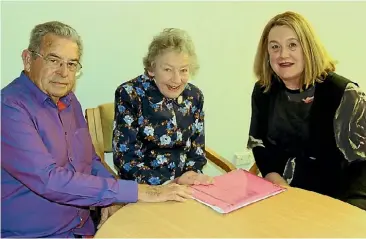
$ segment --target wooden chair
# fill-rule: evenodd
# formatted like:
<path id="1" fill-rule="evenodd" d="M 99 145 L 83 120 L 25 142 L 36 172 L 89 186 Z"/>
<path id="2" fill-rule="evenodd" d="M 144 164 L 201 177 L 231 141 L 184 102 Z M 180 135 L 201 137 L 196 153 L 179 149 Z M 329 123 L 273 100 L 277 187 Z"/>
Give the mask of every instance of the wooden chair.
<path id="1" fill-rule="evenodd" d="M 117 177 L 115 173 L 105 161 L 104 153 L 108 153 L 112 152 L 112 137 L 113 131 L 114 109 L 114 103 L 108 103 L 100 105 L 96 108 L 92 108 L 86 109 L 85 115 L 88 125 L 89 130 L 96 152 L 100 157 L 103 164 L 111 173 Z M 207 147 L 205 148 L 206 158 L 221 169 L 228 172 L 233 170 L 237 168 L 229 161 L 220 156 L 212 150 Z M 257 175 L 257 169 L 255 165 L 249 171 Z"/>

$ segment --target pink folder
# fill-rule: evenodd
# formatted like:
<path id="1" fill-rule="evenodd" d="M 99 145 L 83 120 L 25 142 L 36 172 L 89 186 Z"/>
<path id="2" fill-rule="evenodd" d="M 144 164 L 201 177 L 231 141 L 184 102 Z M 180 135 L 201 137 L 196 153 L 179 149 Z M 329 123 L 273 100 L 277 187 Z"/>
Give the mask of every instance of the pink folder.
<path id="1" fill-rule="evenodd" d="M 222 213 L 228 213 L 237 209 L 275 195 L 279 193 L 283 192 L 287 189 L 270 182 L 243 169 L 237 169 L 226 174 L 218 176 L 214 178 L 214 184 L 210 185 L 196 185 L 192 186 L 194 199 L 210 207 L 216 211 Z"/>

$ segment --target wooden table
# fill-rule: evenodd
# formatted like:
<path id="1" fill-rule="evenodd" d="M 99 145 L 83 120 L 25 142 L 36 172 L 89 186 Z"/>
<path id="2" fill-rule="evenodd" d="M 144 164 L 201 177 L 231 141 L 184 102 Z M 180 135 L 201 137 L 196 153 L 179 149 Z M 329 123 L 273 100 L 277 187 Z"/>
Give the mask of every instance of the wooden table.
<path id="1" fill-rule="evenodd" d="M 142 203 L 130 204 L 122 208 L 111 217 L 101 228 L 94 237 L 98 238 L 126 237 L 133 238 L 145 237 L 152 238 L 186 238 L 223 237 L 227 238 L 242 237 L 318 237 L 344 238 L 351 237 L 366 238 L 366 212 L 348 204 L 319 194 L 295 188 L 289 188 L 286 192 L 237 210 L 229 214 L 224 215 L 218 213 L 206 206 L 192 200 L 182 203 L 177 202 L 155 203 Z"/>

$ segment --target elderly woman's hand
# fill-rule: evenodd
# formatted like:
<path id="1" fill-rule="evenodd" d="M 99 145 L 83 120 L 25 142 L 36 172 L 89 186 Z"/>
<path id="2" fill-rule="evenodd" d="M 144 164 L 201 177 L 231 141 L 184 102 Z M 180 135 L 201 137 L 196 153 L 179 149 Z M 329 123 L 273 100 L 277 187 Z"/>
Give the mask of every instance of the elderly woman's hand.
<path id="1" fill-rule="evenodd" d="M 175 180 L 177 184 L 184 185 L 208 185 L 213 184 L 214 180 L 213 178 L 207 175 L 194 172 L 195 171 L 188 171 L 181 176 Z"/>

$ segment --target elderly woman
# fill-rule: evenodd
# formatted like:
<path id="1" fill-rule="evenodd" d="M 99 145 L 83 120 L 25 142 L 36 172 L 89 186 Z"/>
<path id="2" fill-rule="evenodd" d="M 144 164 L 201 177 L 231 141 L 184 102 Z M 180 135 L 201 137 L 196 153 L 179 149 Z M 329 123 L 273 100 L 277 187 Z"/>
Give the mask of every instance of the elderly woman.
<path id="1" fill-rule="evenodd" d="M 254 65 L 254 70 L 258 80 L 252 94 L 252 115 L 249 136 L 248 147 L 252 149 L 258 167 L 264 177 L 272 182 L 310 190 L 346 201 L 361 208 L 366 209 L 366 117 L 365 111 L 366 103 L 366 97 L 357 84 L 342 76 L 335 73 L 335 64 L 316 36 L 310 25 L 304 17 L 294 12 L 285 12 L 272 18 L 264 28 L 258 47 Z"/>
<path id="2" fill-rule="evenodd" d="M 115 116 L 113 136 L 113 152 L 114 164 L 119 170 L 119 176 L 124 179 L 136 180 L 138 183 L 156 185 L 172 182 L 188 185 L 193 184 L 206 184 L 211 182 L 211 178 L 202 173 L 202 168 L 207 162 L 205 155 L 204 115 L 203 108 L 204 98 L 202 92 L 192 84 L 188 83 L 190 76 L 194 76 L 199 68 L 193 42 L 185 31 L 178 29 L 170 28 L 163 31 L 153 39 L 148 49 L 148 53 L 143 60 L 145 71 L 142 75 L 120 85 L 115 92 Z"/>

